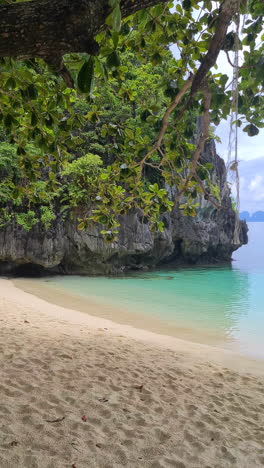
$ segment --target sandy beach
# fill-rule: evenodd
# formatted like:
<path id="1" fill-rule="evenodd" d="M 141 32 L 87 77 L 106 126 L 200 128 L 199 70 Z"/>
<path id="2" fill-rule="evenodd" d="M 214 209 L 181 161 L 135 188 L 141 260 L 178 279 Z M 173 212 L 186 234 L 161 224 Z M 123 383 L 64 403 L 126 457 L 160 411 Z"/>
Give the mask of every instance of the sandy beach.
<path id="1" fill-rule="evenodd" d="M 110 468 L 114 467 L 183 468 L 256 468 L 264 466 L 264 362 L 248 359 L 227 351 L 137 329 L 127 325 L 120 325 L 99 317 L 52 304 L 19 289 L 10 280 L 0 279 L 0 468 Z"/>

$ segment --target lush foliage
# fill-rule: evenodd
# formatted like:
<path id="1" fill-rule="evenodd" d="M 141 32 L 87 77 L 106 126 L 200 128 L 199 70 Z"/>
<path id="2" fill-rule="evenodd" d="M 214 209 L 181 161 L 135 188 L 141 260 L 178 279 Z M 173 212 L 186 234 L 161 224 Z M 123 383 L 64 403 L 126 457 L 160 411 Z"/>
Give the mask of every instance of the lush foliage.
<path id="1" fill-rule="evenodd" d="M 190 86 L 170 113 L 164 128 L 164 115 L 205 58 L 216 30 L 219 10 L 215 2 L 187 0 L 177 3 L 173 10 L 173 1 L 142 11 L 122 21 L 118 0 L 111 0 L 112 11 L 107 20 L 107 28 L 96 38 L 100 46 L 100 56 L 94 57 L 83 54 L 72 54 L 64 59 L 76 83 L 76 89 L 71 89 L 40 60 L 20 61 L 8 58 L 1 61 L 0 89 L 0 116 L 2 128 L 2 142 L 0 147 L 1 197 L 1 223 L 9 222 L 14 212 L 18 223 L 26 229 L 41 221 L 46 228 L 51 225 L 58 210 L 65 215 L 69 212 L 77 212 L 82 228 L 91 219 L 104 225 L 103 232 L 108 240 L 113 240 L 118 229 L 118 216 L 133 208 L 139 209 L 150 221 L 153 229 L 162 229 L 160 214 L 171 209 L 175 202 L 180 203 L 180 208 L 188 215 L 195 215 L 197 195 L 203 194 L 217 205 L 219 196 L 216 188 L 210 181 L 210 166 L 197 161 L 194 174 L 193 160 L 199 145 L 199 138 L 196 134 L 196 118 L 208 112 L 212 123 L 216 125 L 229 116 L 234 101 L 228 75 L 218 72 L 216 65 L 207 75 L 207 80 L 190 99 Z M 235 48 L 239 47 L 243 61 L 238 80 L 238 125 L 251 136 L 256 135 L 263 124 L 264 51 L 262 29 L 264 10 L 262 2 L 250 0 L 241 4 L 241 18 L 245 18 L 241 38 L 236 38 L 235 25 L 231 25 L 223 47 L 229 61 Z M 180 199 L 172 200 L 165 189 L 165 184 L 177 186 Z M 177 52 L 174 58 L 169 48 L 175 44 Z M 161 135 L 160 145 L 155 144 Z"/>

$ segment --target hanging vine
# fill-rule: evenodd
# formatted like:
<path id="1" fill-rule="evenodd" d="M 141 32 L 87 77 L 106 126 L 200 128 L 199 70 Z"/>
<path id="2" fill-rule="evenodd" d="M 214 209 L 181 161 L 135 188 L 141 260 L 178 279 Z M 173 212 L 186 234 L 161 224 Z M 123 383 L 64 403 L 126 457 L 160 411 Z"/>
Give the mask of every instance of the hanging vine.
<path id="1" fill-rule="evenodd" d="M 239 220 L 240 198 L 239 164 L 238 155 L 238 101 L 239 93 L 238 89 L 239 75 L 239 56 L 240 34 L 240 14 L 237 14 L 235 21 L 236 25 L 236 30 L 234 40 L 234 60 L 232 64 L 227 51 L 228 62 L 233 66 L 232 93 L 232 103 L 230 119 L 230 125 L 228 147 L 227 169 L 233 186 L 235 189 L 235 203 L 236 207 L 235 216 L 235 225 L 233 241 L 235 245 L 240 243 L 240 224 Z"/>

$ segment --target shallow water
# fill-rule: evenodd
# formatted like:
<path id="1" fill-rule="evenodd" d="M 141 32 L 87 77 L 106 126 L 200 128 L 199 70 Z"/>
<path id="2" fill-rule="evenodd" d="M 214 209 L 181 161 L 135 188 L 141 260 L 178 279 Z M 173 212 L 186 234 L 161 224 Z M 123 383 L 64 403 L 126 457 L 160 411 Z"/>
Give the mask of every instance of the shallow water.
<path id="1" fill-rule="evenodd" d="M 151 329 L 154 321 L 156 325 L 154 330 L 195 341 L 212 344 L 226 348 L 235 350 L 247 355 L 264 358 L 264 252 L 263 245 L 264 223 L 249 223 L 249 244 L 234 252 L 232 265 L 188 268 L 180 268 L 172 270 L 162 270 L 119 277 L 81 277 L 77 276 L 67 277 L 58 276 L 53 278 L 36 280 L 38 284 L 54 288 L 58 291 L 86 301 L 88 297 L 105 308 L 111 306 L 107 317 L 126 322 L 129 314 L 129 323 L 133 325 Z M 119 318 L 110 314 L 115 308 L 120 311 Z M 133 323 L 133 316 L 141 317 L 141 324 L 135 319 Z M 123 320 L 122 310 L 126 311 Z"/>

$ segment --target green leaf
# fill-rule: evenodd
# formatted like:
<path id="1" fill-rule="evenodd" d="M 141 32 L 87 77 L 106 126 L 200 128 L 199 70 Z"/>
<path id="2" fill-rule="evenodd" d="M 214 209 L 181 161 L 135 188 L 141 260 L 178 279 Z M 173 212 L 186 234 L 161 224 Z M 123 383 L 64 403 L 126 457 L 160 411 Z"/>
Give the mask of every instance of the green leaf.
<path id="1" fill-rule="evenodd" d="M 13 122 L 13 118 L 11 114 L 7 114 L 4 118 L 4 123 L 5 127 L 10 128 Z"/>
<path id="2" fill-rule="evenodd" d="M 221 75 L 220 80 L 220 84 L 223 86 L 221 87 L 225 87 L 226 84 L 229 78 L 228 77 L 226 74 L 222 74 L 224 75 Z"/>
<path id="3" fill-rule="evenodd" d="M 108 3 L 111 8 L 117 7 L 116 6 L 119 2 L 119 0 L 109 0 Z"/>
<path id="4" fill-rule="evenodd" d="M 57 180 L 56 179 L 56 176 L 54 172 L 50 171 L 49 174 L 49 179 L 53 181 Z"/>
<path id="5" fill-rule="evenodd" d="M 119 2 L 118 3 L 112 12 L 111 17 L 112 15 L 112 24 L 113 30 L 119 32 L 121 28 L 121 12 Z"/>
<path id="6" fill-rule="evenodd" d="M 226 35 L 222 49 L 226 51 L 230 51 L 234 50 L 236 37 L 236 33 L 235 33 L 232 31 Z"/>
<path id="7" fill-rule="evenodd" d="M 176 6 L 176 11 L 178 11 L 181 15 L 183 12 L 181 6 L 178 4 Z"/>
<path id="8" fill-rule="evenodd" d="M 37 113 L 33 111 L 31 115 L 31 125 L 34 126 L 37 124 L 38 120 L 38 118 Z"/>
<path id="9" fill-rule="evenodd" d="M 257 2 L 256 2 L 253 7 L 255 14 L 262 15 L 263 17 L 264 13 L 264 6 L 263 2 L 259 2 L 261 1 Z"/>
<path id="10" fill-rule="evenodd" d="M 18 199 L 18 198 L 21 194 L 19 189 L 17 186 L 13 191 L 11 195 L 14 200 Z"/>
<path id="11" fill-rule="evenodd" d="M 26 89 L 26 93 L 31 100 L 33 100 L 37 99 L 38 95 L 38 93 L 37 89 L 34 84 L 30 84 Z"/>
<path id="12" fill-rule="evenodd" d="M 12 90 L 15 89 L 16 85 L 16 81 L 15 80 L 13 77 L 11 77 L 6 81 L 5 86 L 5 88 Z"/>
<path id="13" fill-rule="evenodd" d="M 182 5 L 185 10 L 190 10 L 191 6 L 191 0 L 183 0 Z"/>
<path id="14" fill-rule="evenodd" d="M 101 179 L 103 180 L 107 180 L 108 179 L 110 174 L 108 173 L 102 173 L 100 176 Z"/>
<path id="15" fill-rule="evenodd" d="M 96 68 L 97 73 L 100 75 L 101 75 L 105 82 L 108 80 L 108 75 L 107 68 L 103 62 L 98 58 L 96 57 L 95 59 L 97 67 Z"/>
<path id="16" fill-rule="evenodd" d="M 85 224 L 86 223 L 82 222 L 78 224 L 77 228 L 80 230 L 84 230 L 85 228 Z"/>
<path id="17" fill-rule="evenodd" d="M 17 155 L 25 155 L 26 154 L 26 150 L 22 147 L 18 146 L 17 151 Z"/>
<path id="18" fill-rule="evenodd" d="M 118 45 L 119 39 L 120 36 L 118 32 L 114 31 L 112 33 L 112 39 L 115 50 L 116 49 Z"/>
<path id="19" fill-rule="evenodd" d="M 80 70 L 78 74 L 77 83 L 78 81 L 78 87 L 80 91 L 86 93 L 90 93 L 92 89 L 93 85 L 94 75 L 94 57 L 90 56 L 88 60 L 83 65 Z"/>
<path id="20" fill-rule="evenodd" d="M 118 68 L 120 65 L 120 60 L 118 55 L 116 51 L 113 51 L 107 58 L 107 67 L 111 69 L 116 68 Z"/>
<path id="21" fill-rule="evenodd" d="M 254 125 L 253 124 L 249 124 L 245 127 L 244 127 L 243 131 L 247 133 L 249 137 L 250 136 L 255 136 L 259 133 L 259 129 Z"/>
<path id="22" fill-rule="evenodd" d="M 146 110 L 143 110 L 140 116 L 140 117 L 142 121 L 146 121 L 146 120 L 151 114 L 151 113 L 148 109 L 144 109 Z"/>
<path id="23" fill-rule="evenodd" d="M 53 119 L 51 115 L 49 113 L 46 119 L 45 118 L 45 123 L 48 128 L 51 128 L 53 125 Z"/>
<path id="24" fill-rule="evenodd" d="M 125 131 L 125 135 L 130 139 L 133 140 L 134 138 L 134 134 L 132 130 L 128 128 L 125 128 L 124 133 Z"/>
<path id="25" fill-rule="evenodd" d="M 120 1 L 118 0 L 109 0 L 109 6 L 114 9 L 112 11 L 106 19 L 106 24 L 112 28 L 114 32 L 119 32 L 121 28 L 121 18 L 122 20 L 120 5 Z"/>
<path id="26" fill-rule="evenodd" d="M 155 66 L 161 63 L 162 63 L 163 58 L 162 57 L 157 51 L 156 54 L 155 52 L 151 58 L 151 63 Z"/>

